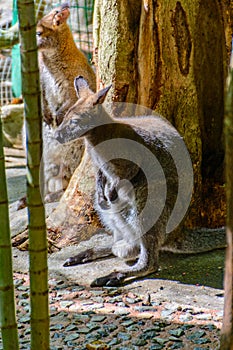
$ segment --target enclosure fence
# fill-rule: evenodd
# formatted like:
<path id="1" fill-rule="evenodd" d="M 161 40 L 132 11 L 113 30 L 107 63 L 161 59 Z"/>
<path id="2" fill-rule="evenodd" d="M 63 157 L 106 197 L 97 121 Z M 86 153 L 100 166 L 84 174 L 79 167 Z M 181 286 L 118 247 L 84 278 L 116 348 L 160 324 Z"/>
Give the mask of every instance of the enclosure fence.
<path id="1" fill-rule="evenodd" d="M 92 50 L 92 21 L 94 4 L 94 0 L 69 0 L 70 10 L 70 15 L 68 22 L 73 33 L 76 44 L 86 55 L 91 64 Z M 3 105 L 11 103 L 13 98 L 21 96 L 21 84 L 20 61 L 20 50 L 19 45 L 15 45 L 10 49 L 4 50 L 0 50 L 0 105 Z M 8 29 L 17 22 L 17 0 L 12 0 L 11 8 L 9 8 L 9 0 L 2 0 L 2 4 L 0 6 L 0 29 L 8 30 Z M 40 18 L 47 13 L 53 8 L 64 2 L 65 1 L 35 0 L 36 18 Z"/>

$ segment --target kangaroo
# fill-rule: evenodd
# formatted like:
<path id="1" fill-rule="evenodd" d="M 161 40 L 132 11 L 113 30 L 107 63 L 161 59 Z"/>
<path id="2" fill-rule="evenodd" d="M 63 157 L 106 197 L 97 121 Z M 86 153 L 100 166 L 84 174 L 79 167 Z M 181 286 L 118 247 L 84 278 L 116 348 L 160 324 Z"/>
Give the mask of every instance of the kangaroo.
<path id="1" fill-rule="evenodd" d="M 77 138 L 84 138 L 88 152 L 97 169 L 95 208 L 105 228 L 113 234 L 113 245 L 106 248 L 97 247 L 93 249 L 89 249 L 67 260 L 63 266 L 75 265 L 113 254 L 126 260 L 133 259 L 135 263 L 120 271 L 115 271 L 92 282 L 91 286 L 117 286 L 130 277 L 141 277 L 157 271 L 159 252 L 163 245 L 169 238 L 169 232 L 174 228 L 174 224 L 168 229 L 173 210 L 175 210 L 179 189 L 179 177 L 185 176 L 186 163 L 180 171 L 174 159 L 174 149 L 178 147 L 178 154 L 183 150 L 182 146 L 179 150 L 179 144 L 184 145 L 182 138 L 178 133 L 167 121 L 156 115 L 152 115 L 143 117 L 115 118 L 109 115 L 102 105 L 110 87 L 105 88 L 96 93 L 91 90 L 88 83 L 83 77 L 79 76 L 74 82 L 78 100 L 69 110 L 66 114 L 63 121 L 56 131 L 55 136 L 58 141 L 62 143 L 69 142 Z M 189 185 L 183 192 L 190 192 L 184 200 L 189 200 L 191 195 Z M 178 157 L 187 157 L 184 153 Z"/>
<path id="2" fill-rule="evenodd" d="M 66 3 L 54 9 L 46 15 L 38 22 L 36 30 L 37 42 L 39 57 L 39 62 L 42 97 L 42 111 L 44 123 L 43 128 L 44 154 L 44 191 L 46 201 L 50 201 L 62 194 L 66 188 L 72 175 L 82 159 L 84 148 L 82 140 L 77 140 L 71 145 L 61 145 L 54 139 L 53 134 L 57 127 L 62 121 L 65 114 L 70 107 L 75 103 L 77 98 L 73 86 L 74 78 L 78 75 L 83 75 L 90 85 L 93 90 L 95 90 L 96 79 L 94 72 L 83 53 L 77 47 L 75 43 L 70 29 L 67 23 L 70 14 L 69 5 Z"/>
<path id="3" fill-rule="evenodd" d="M 45 121 L 48 125 L 57 126 L 61 123 L 66 112 L 76 101 L 76 95 L 73 86 L 74 78 L 78 75 L 83 75 L 93 90 L 95 90 L 96 79 L 94 71 L 90 66 L 85 56 L 77 47 L 70 29 L 67 23 L 70 14 L 69 5 L 66 3 L 54 9 L 46 15 L 38 22 L 36 30 L 37 41 L 37 45 L 39 53 L 39 59 L 40 75 L 42 90 L 42 102 L 43 116 Z"/>

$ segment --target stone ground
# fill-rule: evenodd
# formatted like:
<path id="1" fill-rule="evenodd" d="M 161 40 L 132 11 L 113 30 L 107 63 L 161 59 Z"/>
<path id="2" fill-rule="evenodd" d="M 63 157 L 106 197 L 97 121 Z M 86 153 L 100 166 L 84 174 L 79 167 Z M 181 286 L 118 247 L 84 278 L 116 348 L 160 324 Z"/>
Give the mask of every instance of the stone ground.
<path id="1" fill-rule="evenodd" d="M 118 258 L 107 259 L 74 267 L 66 268 L 62 266 L 65 259 L 86 247 L 104 242 L 110 238 L 104 233 L 94 237 L 88 242 L 83 242 L 78 246 L 70 246 L 50 255 L 48 260 L 49 270 L 49 289 L 51 344 L 51 349 L 117 349 L 121 350 L 132 349 L 182 349 L 193 350 L 207 349 L 215 350 L 219 349 L 219 341 L 223 312 L 223 291 L 222 287 L 224 258 L 224 252 L 220 250 L 211 253 L 188 256 L 181 256 L 170 254 L 161 254 L 161 267 L 158 273 L 143 279 L 133 281 L 119 288 L 89 288 L 90 282 L 98 276 L 109 272 L 109 266 L 116 268 L 124 263 Z M 14 277 L 17 311 L 20 339 L 20 349 L 30 349 L 30 313 L 28 263 L 28 252 L 13 248 Z M 25 163 L 23 151 L 19 149 L 5 149 L 8 185 L 8 192 L 10 204 L 12 235 L 25 229 L 27 224 L 26 217 L 26 208 L 16 212 L 14 202 L 25 193 Z M 3 348 L 0 338 L 0 350 Z"/>

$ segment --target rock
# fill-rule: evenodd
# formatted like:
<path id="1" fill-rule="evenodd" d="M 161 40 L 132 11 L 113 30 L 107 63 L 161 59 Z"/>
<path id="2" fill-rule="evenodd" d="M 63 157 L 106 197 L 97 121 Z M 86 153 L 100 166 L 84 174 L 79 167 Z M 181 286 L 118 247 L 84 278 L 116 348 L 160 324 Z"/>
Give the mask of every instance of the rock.
<path id="1" fill-rule="evenodd" d="M 105 329 L 110 333 L 114 331 L 118 328 L 115 324 L 104 324 L 103 327 Z"/>
<path id="2" fill-rule="evenodd" d="M 125 308 L 119 308 L 121 307 L 117 308 L 114 312 L 114 314 L 119 315 L 127 315 L 131 312 L 129 311 Z"/>
<path id="3" fill-rule="evenodd" d="M 187 336 L 187 339 L 192 340 L 192 341 L 195 340 L 202 338 L 205 334 L 206 336 L 206 332 L 201 330 L 199 331 L 193 332 L 191 335 Z"/>
<path id="4" fill-rule="evenodd" d="M 73 175 L 65 192 L 61 199 L 57 208 L 50 216 L 47 223 L 49 229 L 55 231 L 57 230 L 61 232 L 60 241 L 60 246 L 66 246 L 68 242 L 78 243 L 91 238 L 94 234 L 99 232 L 101 225 L 93 206 L 94 195 L 95 191 L 95 170 L 89 156 L 85 150 L 85 152 L 81 162 Z"/>
<path id="5" fill-rule="evenodd" d="M 193 316 L 189 314 L 183 314 L 185 315 L 180 315 L 179 318 L 179 320 L 183 323 L 190 321 L 193 319 Z"/>
<path id="6" fill-rule="evenodd" d="M 3 130 L 3 145 L 6 147 L 11 147 L 17 145 L 22 145 L 22 130 L 23 126 L 24 110 L 24 104 L 12 104 L 8 105 L 5 105 L 1 107 L 1 114 Z"/>
<path id="7" fill-rule="evenodd" d="M 135 306 L 135 311 L 142 312 L 153 312 L 157 311 L 157 309 L 153 307 L 149 306 Z M 164 311 L 167 312 L 167 310 Z M 170 313 L 169 314 L 170 316 Z"/>
<path id="8" fill-rule="evenodd" d="M 91 321 L 94 322 L 101 322 L 105 320 L 106 318 L 106 316 L 104 315 L 94 315 L 93 317 L 92 315 Z"/>
<path id="9" fill-rule="evenodd" d="M 91 332 L 95 330 L 99 330 L 100 328 L 100 324 L 98 323 L 90 322 L 85 325 L 90 329 Z M 100 320 L 99 322 L 101 322 Z"/>
<path id="10" fill-rule="evenodd" d="M 178 328 L 174 330 L 169 330 L 168 332 L 173 336 L 177 338 L 178 338 L 184 335 L 185 334 L 183 329 L 182 328 Z"/>
<path id="11" fill-rule="evenodd" d="M 91 343 L 86 345 L 86 349 L 91 350 L 107 350 L 111 348 L 105 343 L 101 341 L 97 340 L 98 341 L 95 341 Z"/>
<path id="12" fill-rule="evenodd" d="M 152 339 L 158 335 L 157 331 L 150 329 L 146 330 L 143 331 L 143 334 L 140 335 L 140 338 L 145 340 L 150 339 Z"/>
<path id="13" fill-rule="evenodd" d="M 119 339 L 126 341 L 126 340 L 130 340 L 131 339 L 131 335 L 127 333 L 121 332 L 119 332 L 117 336 Z"/>
<path id="14" fill-rule="evenodd" d="M 73 333 L 68 335 L 67 335 L 64 340 L 66 342 L 72 341 L 73 340 L 77 340 L 75 339 L 79 338 L 79 334 L 75 333 L 76 334 Z"/>
<path id="15" fill-rule="evenodd" d="M 163 345 L 157 344 L 150 346 L 149 350 L 159 350 L 163 349 Z"/>
<path id="16" fill-rule="evenodd" d="M 108 344 L 110 347 L 116 345 L 120 344 L 121 343 L 120 339 L 116 338 L 113 338 Z"/>
<path id="17" fill-rule="evenodd" d="M 75 316 L 75 320 L 79 321 L 77 322 L 85 323 L 89 321 L 90 317 L 88 315 L 80 314 L 76 314 Z"/>
<path id="18" fill-rule="evenodd" d="M 27 208 L 25 208 L 18 211 L 19 212 L 14 212 L 10 213 L 10 221 L 11 237 L 13 238 L 26 230 L 28 225 L 28 221 Z"/>
<path id="19" fill-rule="evenodd" d="M 211 320 L 212 319 L 212 315 L 208 313 L 204 313 L 202 314 L 196 315 L 196 318 L 199 320 Z"/>
<path id="20" fill-rule="evenodd" d="M 133 345 L 141 347 L 142 346 L 146 346 L 147 345 L 147 341 L 143 339 L 134 339 L 132 342 Z"/>
<path id="21" fill-rule="evenodd" d="M 69 308 L 73 303 L 73 301 L 69 301 L 63 300 L 65 301 L 60 301 L 60 307 L 63 308 Z"/>
<path id="22" fill-rule="evenodd" d="M 132 298 L 126 297 L 126 302 L 129 304 L 133 304 L 137 303 L 137 298 Z"/>
<path id="23" fill-rule="evenodd" d="M 130 327 L 129 326 L 137 324 L 137 322 L 131 319 L 130 319 L 128 320 L 127 320 L 123 322 L 122 321 L 122 326 L 126 327 Z"/>
<path id="24" fill-rule="evenodd" d="M 172 310 L 166 309 L 161 312 L 161 316 L 166 319 L 167 318 L 171 319 L 168 317 L 170 316 L 176 311 Z"/>
<path id="25" fill-rule="evenodd" d="M 164 345 L 167 341 L 168 343 L 168 339 L 161 338 L 159 337 L 155 337 L 153 341 L 159 344 L 160 345 Z"/>
<path id="26" fill-rule="evenodd" d="M 82 333 L 87 334 L 91 332 L 91 330 L 87 327 L 82 327 L 84 328 L 79 328 L 78 331 L 79 333 L 84 334 Z"/>
<path id="27" fill-rule="evenodd" d="M 51 325 L 50 328 L 51 331 L 60 330 L 64 328 L 64 325 L 62 324 L 53 324 L 55 325 Z"/>

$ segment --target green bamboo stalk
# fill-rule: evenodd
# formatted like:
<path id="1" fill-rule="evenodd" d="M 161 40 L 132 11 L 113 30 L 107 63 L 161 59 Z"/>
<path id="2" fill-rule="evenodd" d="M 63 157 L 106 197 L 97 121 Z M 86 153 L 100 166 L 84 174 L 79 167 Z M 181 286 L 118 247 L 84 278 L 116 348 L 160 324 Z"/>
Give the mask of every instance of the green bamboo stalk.
<path id="1" fill-rule="evenodd" d="M 0 116 L 0 218 L 1 222 L 0 237 L 0 324 L 4 350 L 15 350 L 19 349 L 18 340 L 18 336 L 16 318 L 15 311 L 14 292 L 11 247 L 11 241 L 8 210 L 8 201 L 5 170 L 3 147 L 2 125 Z"/>
<path id="2" fill-rule="evenodd" d="M 38 350 L 49 349 L 49 323 L 48 300 L 48 277 L 47 254 L 47 241 L 44 206 L 41 198 L 40 187 L 40 178 L 39 173 L 42 154 L 42 119 L 40 99 L 40 88 L 36 41 L 36 29 L 34 5 L 34 1 L 22 0 L 18 0 L 17 4 L 18 8 L 21 49 L 22 92 L 24 99 L 27 142 L 27 198 L 29 222 L 29 250 L 30 272 L 30 291 L 31 313 L 31 350 Z"/>

